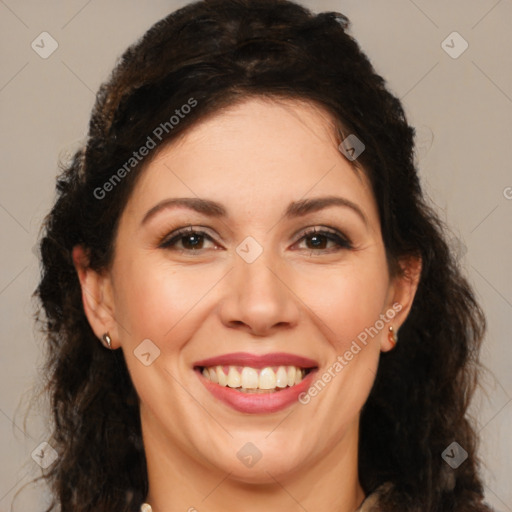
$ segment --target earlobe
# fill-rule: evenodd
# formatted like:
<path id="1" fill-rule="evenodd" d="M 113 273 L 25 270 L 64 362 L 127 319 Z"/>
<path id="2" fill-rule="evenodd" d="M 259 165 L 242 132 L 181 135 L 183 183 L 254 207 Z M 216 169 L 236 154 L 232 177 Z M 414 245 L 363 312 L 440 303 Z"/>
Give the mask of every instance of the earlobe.
<path id="1" fill-rule="evenodd" d="M 400 264 L 402 272 L 393 279 L 390 289 L 390 299 L 388 303 L 388 311 L 393 310 L 394 312 L 393 318 L 389 324 L 387 335 L 382 337 L 381 346 L 381 350 L 385 352 L 393 349 L 398 341 L 398 332 L 400 328 L 405 321 L 412 307 L 421 277 L 422 262 L 420 257 L 409 257 L 401 260 Z"/>
<path id="2" fill-rule="evenodd" d="M 78 245 L 73 248 L 72 255 L 73 262 L 77 273 L 81 288 L 84 311 L 91 327 L 97 337 L 102 340 L 105 333 L 109 334 L 112 348 L 116 348 L 116 340 L 118 340 L 117 324 L 114 318 L 114 305 L 110 275 L 106 273 L 100 273 L 89 267 L 89 258 L 83 246 Z"/>
<path id="3" fill-rule="evenodd" d="M 398 340 L 397 334 L 393 326 L 389 326 L 388 331 L 388 341 L 391 346 L 391 350 L 392 349 L 395 347 Z"/>

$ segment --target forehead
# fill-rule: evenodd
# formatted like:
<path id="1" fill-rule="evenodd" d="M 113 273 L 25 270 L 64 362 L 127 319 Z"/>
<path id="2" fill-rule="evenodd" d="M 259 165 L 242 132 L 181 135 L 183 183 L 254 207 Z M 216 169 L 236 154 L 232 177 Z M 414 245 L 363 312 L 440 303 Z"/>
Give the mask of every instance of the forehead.
<path id="1" fill-rule="evenodd" d="M 363 204 L 369 216 L 378 214 L 365 172 L 355 168 L 338 150 L 340 141 L 334 118 L 319 105 L 296 100 L 273 100 L 257 97 L 230 106 L 199 122 L 177 139 L 163 147 L 145 169 L 136 186 L 129 203 L 131 208 L 150 208 L 152 203 L 168 197 L 203 197 L 222 202 L 268 209 L 269 205 L 317 195 L 340 193 L 352 200 Z"/>
<path id="2" fill-rule="evenodd" d="M 249 97 L 219 111 L 200 122 L 171 145 L 178 152 L 182 146 L 186 145 L 188 150 L 193 148 L 197 151 L 206 151 L 215 152 L 216 147 L 222 151 L 225 158 L 229 159 L 230 154 L 248 152 L 244 164 L 250 166 L 249 155 L 257 155 L 257 162 L 269 161 L 273 158 L 279 159 L 285 158 L 288 163 L 307 155 L 311 158 L 319 157 L 329 145 L 331 150 L 339 145 L 335 120 L 326 109 L 315 103 L 302 100 L 259 97 Z"/>

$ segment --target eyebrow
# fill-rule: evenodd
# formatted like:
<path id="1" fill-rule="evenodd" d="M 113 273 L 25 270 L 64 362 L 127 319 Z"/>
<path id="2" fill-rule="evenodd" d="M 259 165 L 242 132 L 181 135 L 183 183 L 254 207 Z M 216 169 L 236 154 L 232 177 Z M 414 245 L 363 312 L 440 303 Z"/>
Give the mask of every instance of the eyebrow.
<path id="1" fill-rule="evenodd" d="M 145 224 L 160 211 L 181 207 L 187 208 L 209 217 L 218 218 L 224 218 L 228 217 L 228 212 L 222 204 L 211 200 L 200 198 L 170 198 L 161 201 L 146 212 L 142 220 L 141 224 Z M 337 196 L 326 196 L 316 198 L 304 199 L 291 202 L 288 206 L 283 217 L 290 219 L 303 216 L 329 207 L 336 206 L 349 208 L 357 214 L 362 220 L 367 227 L 368 221 L 365 215 L 358 205 L 351 201 L 345 198 Z"/>

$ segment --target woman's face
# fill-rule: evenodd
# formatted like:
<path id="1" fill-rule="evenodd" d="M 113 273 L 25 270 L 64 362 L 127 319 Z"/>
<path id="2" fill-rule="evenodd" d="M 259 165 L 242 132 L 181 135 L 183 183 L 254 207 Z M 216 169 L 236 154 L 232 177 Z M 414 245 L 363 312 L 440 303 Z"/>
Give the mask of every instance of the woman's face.
<path id="1" fill-rule="evenodd" d="M 405 318 L 415 291 L 404 281 L 390 279 L 376 204 L 366 177 L 341 154 L 328 115 L 322 110 L 293 100 L 277 102 L 250 99 L 198 124 L 181 139 L 164 148 L 144 171 L 121 217 L 111 272 L 97 277 L 103 312 L 101 319 L 89 317 L 98 337 L 108 329 L 116 346 L 122 348 L 140 403 L 144 440 L 149 458 L 171 458 L 211 471 L 217 469 L 245 482 L 266 482 L 317 465 L 334 463 L 356 450 L 359 414 L 373 384 L 381 351 L 389 350 L 388 329 L 391 324 L 396 331 Z M 219 385 L 221 370 L 234 388 L 244 384 L 250 393 Z M 298 372 L 310 369 L 301 385 Z M 194 233 L 178 233 L 189 225 Z M 172 201 L 186 198 L 190 206 Z M 306 393 L 311 385 L 317 390 Z"/>

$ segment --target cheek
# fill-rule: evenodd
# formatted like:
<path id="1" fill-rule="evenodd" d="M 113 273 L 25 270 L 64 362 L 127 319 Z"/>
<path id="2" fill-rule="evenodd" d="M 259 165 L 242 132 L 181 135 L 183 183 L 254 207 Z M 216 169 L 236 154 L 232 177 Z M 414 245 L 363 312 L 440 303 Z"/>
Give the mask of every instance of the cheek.
<path id="1" fill-rule="evenodd" d="M 163 342 L 169 335 L 174 339 L 173 348 L 180 348 L 180 341 L 193 335 L 193 319 L 203 313 L 207 303 L 206 297 L 222 279 L 226 271 L 224 265 L 172 264 L 161 258 L 145 257 L 120 259 L 116 271 L 116 318 L 129 334 L 134 344 L 148 338 Z M 294 293 L 287 300 L 300 300 L 304 309 L 314 313 L 310 318 L 319 320 L 317 324 L 331 344 L 340 352 L 366 328 L 374 325 L 383 311 L 388 283 L 387 267 L 377 251 L 354 255 L 342 264 L 336 265 L 309 264 L 305 267 L 290 265 L 283 275 Z"/>
<path id="2" fill-rule="evenodd" d="M 321 321 L 319 324 L 328 339 L 338 352 L 342 350 L 368 328 L 375 324 L 383 310 L 387 298 L 388 286 L 388 277 L 386 268 L 380 264 L 379 260 L 368 260 L 354 265 L 349 265 L 332 270 L 321 269 L 309 274 L 302 284 L 302 296 L 306 297 L 305 303 Z"/>
<path id="3" fill-rule="evenodd" d="M 179 332 L 183 336 L 183 330 L 188 323 L 184 317 L 188 318 L 208 291 L 218 281 L 222 274 L 217 271 L 191 266 L 171 266 L 168 262 L 149 258 L 119 260 L 116 274 L 118 284 L 116 288 L 116 317 L 123 326 L 135 343 L 138 338 L 148 338 L 160 341 Z"/>

